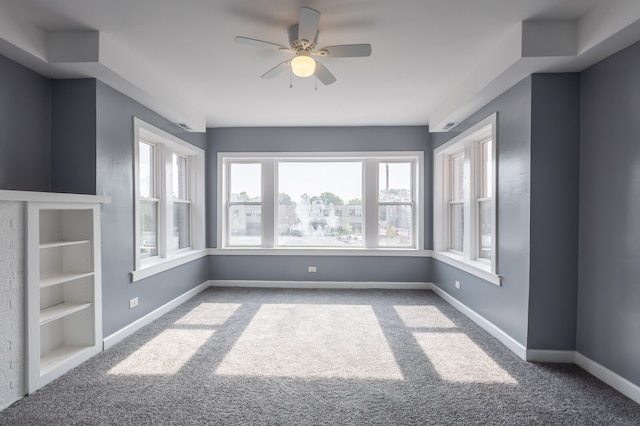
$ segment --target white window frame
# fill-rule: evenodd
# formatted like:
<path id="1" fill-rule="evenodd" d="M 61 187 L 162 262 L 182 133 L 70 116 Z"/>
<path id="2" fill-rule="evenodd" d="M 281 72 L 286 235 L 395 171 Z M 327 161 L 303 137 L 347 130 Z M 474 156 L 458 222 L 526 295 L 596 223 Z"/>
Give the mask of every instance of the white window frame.
<path id="1" fill-rule="evenodd" d="M 274 152 L 218 152 L 217 201 L 217 246 L 221 251 L 258 254 L 310 254 L 373 252 L 393 256 L 409 252 L 424 251 L 424 201 L 423 197 L 424 173 L 424 153 L 420 151 L 365 151 L 361 152 L 290 152 L 286 153 Z M 364 242 L 363 246 L 358 248 L 344 247 L 277 247 L 277 240 L 277 165 L 279 161 L 363 161 L 363 200 L 362 211 Z M 412 176 L 413 210 L 412 237 L 413 245 L 405 247 L 378 246 L 378 162 L 410 161 L 414 163 Z M 227 236 L 228 166 L 228 162 L 260 162 L 262 166 L 262 243 L 260 247 L 241 247 L 228 245 Z"/>
<path id="2" fill-rule="evenodd" d="M 133 163 L 134 191 L 134 270 L 130 273 L 132 282 L 151 276 L 204 256 L 208 254 L 205 247 L 205 151 L 166 132 L 134 116 L 133 125 L 133 137 L 134 159 Z M 140 219 L 139 145 L 140 141 L 154 145 L 156 157 L 156 195 L 159 199 L 158 232 L 157 240 L 158 256 L 142 259 L 140 255 Z M 173 212 L 172 179 L 173 169 L 172 158 L 173 152 L 187 158 L 188 180 L 188 190 L 191 214 L 191 247 L 173 251 L 171 240 L 173 233 Z"/>
<path id="3" fill-rule="evenodd" d="M 497 245 L 498 231 L 497 227 L 498 175 L 497 150 L 498 145 L 497 122 L 496 112 L 438 148 L 434 152 L 434 248 L 433 257 L 497 285 L 501 285 L 498 270 L 498 260 Z M 479 217 L 477 205 L 479 186 L 479 160 L 477 156 L 477 146 L 490 138 L 492 141 L 491 162 L 493 181 L 491 203 L 492 214 L 491 233 L 491 260 L 478 258 L 479 250 Z M 462 253 L 450 249 L 449 238 L 450 232 L 449 219 L 450 181 L 450 158 L 464 151 L 464 240 Z"/>
<path id="4" fill-rule="evenodd" d="M 193 179 L 193 175 L 191 171 L 192 156 L 188 156 L 181 152 L 173 151 L 169 156 L 171 163 L 171 170 L 173 170 L 173 157 L 174 155 L 185 158 L 186 162 L 186 198 L 176 198 L 172 196 L 171 202 L 172 212 L 173 213 L 175 205 L 188 205 L 190 218 L 189 221 L 190 225 L 189 230 L 189 238 L 190 246 L 176 249 L 172 249 L 174 253 L 179 253 L 183 251 L 188 251 L 193 249 L 193 240 L 192 211 L 193 207 L 192 198 L 192 191 L 191 182 Z M 173 232 L 169 234 L 173 239 Z M 173 225 L 173 216 L 171 222 Z M 168 244 L 167 249 L 170 248 Z M 170 189 L 172 187 L 168 185 Z"/>
<path id="5" fill-rule="evenodd" d="M 410 206 L 412 214 L 412 225 L 414 228 L 417 222 L 416 219 L 417 214 L 416 209 L 417 188 L 416 181 L 416 164 L 411 161 L 411 174 L 410 178 L 412 183 L 411 188 L 411 201 L 382 201 L 379 199 L 380 191 L 379 185 L 380 181 L 379 174 L 377 178 L 376 194 L 377 206 L 376 212 L 379 214 L 380 206 Z M 384 163 L 390 164 L 397 163 L 395 164 L 410 162 L 405 159 L 394 159 L 385 160 L 381 159 L 375 159 L 378 166 L 377 173 L 379 173 L 379 164 Z M 379 236 L 378 234 L 376 244 L 378 247 L 391 248 L 391 246 L 379 245 Z M 413 244 L 411 248 L 416 248 L 415 230 L 412 238 Z M 380 220 L 377 214 L 377 219 L 376 223 Z M 421 216 L 424 216 L 424 212 L 422 212 Z"/>
<path id="6" fill-rule="evenodd" d="M 224 211 L 225 221 L 229 216 L 233 209 L 237 208 L 241 211 L 240 206 L 259 208 L 261 212 L 260 216 L 261 222 L 265 221 L 262 217 L 264 210 L 263 206 L 265 201 L 265 190 L 263 182 L 268 175 L 265 171 L 265 165 L 262 161 L 246 160 L 236 160 L 231 161 L 235 164 L 259 164 L 261 169 L 261 183 L 262 185 L 260 197 L 261 201 L 233 202 L 225 198 L 225 213 Z M 223 165 L 225 180 L 225 187 L 224 194 L 231 194 L 231 186 L 230 178 L 231 168 L 228 166 L 229 162 L 225 162 Z M 228 243 L 230 236 L 231 229 L 225 226 L 224 230 L 225 234 L 223 240 Z M 261 241 L 264 241 L 264 223 L 261 226 Z M 255 247 L 253 246 L 245 246 L 240 245 L 232 247 Z M 245 216 L 247 211 L 245 208 L 244 212 Z"/>

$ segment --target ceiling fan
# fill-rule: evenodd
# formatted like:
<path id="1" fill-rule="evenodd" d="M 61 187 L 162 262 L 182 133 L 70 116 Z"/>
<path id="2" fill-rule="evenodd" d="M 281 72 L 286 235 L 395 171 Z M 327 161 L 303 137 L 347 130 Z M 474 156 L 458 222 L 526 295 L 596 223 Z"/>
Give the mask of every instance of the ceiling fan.
<path id="1" fill-rule="evenodd" d="M 262 75 L 261 78 L 268 79 L 273 78 L 288 68 L 298 77 L 308 77 L 313 75 L 325 85 L 333 84 L 337 79 L 323 64 L 315 60 L 312 56 L 329 57 L 367 57 L 371 55 L 371 44 L 354 44 L 330 46 L 316 49 L 319 31 L 318 30 L 320 12 L 310 8 L 302 7 L 300 13 L 299 23 L 289 28 L 289 35 L 290 47 L 286 47 L 276 43 L 241 36 L 237 36 L 233 39 L 239 43 L 275 49 L 294 54 L 293 58 L 285 60 Z"/>

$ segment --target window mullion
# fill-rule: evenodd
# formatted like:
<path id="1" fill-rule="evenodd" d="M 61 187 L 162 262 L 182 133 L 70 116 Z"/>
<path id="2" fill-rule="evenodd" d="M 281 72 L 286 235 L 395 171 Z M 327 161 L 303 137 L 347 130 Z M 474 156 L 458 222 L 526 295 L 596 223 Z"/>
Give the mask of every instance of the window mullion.
<path id="1" fill-rule="evenodd" d="M 172 166 L 172 156 L 170 150 L 158 146 L 159 166 L 158 188 L 157 188 L 160 200 L 159 239 L 159 255 L 163 258 L 167 257 L 171 252 L 170 243 L 172 237 L 173 223 L 173 212 L 172 181 L 173 177 Z"/>
<path id="2" fill-rule="evenodd" d="M 227 212 L 223 215 L 222 222 L 224 231 L 223 244 L 227 246 L 230 242 L 231 230 L 231 207 L 230 203 L 231 197 L 231 167 L 229 163 L 225 161 L 223 171 L 225 174 L 224 179 L 225 185 L 223 197 L 225 206 L 224 208 Z"/>
<path id="3" fill-rule="evenodd" d="M 277 191 L 275 189 L 275 160 L 264 160 L 262 163 L 262 214 L 262 247 L 269 248 L 274 247 L 275 239 L 275 223 L 276 217 L 275 210 L 277 205 L 276 200 Z"/>
<path id="4" fill-rule="evenodd" d="M 377 236 L 378 230 L 378 191 L 378 162 L 374 159 L 365 159 L 363 162 L 363 201 L 362 206 L 363 210 L 362 214 L 363 224 L 364 244 L 365 248 L 377 248 L 378 244 Z"/>
<path id="5" fill-rule="evenodd" d="M 464 247 L 464 257 L 467 261 L 475 259 L 476 229 L 476 225 L 477 209 L 474 200 L 476 191 L 475 178 L 474 180 L 476 167 L 475 168 L 474 143 L 466 143 L 464 149 L 464 165 L 465 169 L 464 174 L 464 225 L 465 229 L 463 245 Z"/>

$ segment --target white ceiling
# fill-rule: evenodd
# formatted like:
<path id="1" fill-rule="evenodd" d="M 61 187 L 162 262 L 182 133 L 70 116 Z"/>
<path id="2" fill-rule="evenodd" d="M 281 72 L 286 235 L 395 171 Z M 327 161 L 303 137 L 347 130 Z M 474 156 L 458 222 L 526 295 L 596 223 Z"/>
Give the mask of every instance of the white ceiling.
<path id="1" fill-rule="evenodd" d="M 457 122 L 531 72 L 579 71 L 640 39 L 640 0 L 631 0 L 181 0 L 0 0 L 0 52 L 52 78 L 96 77 L 175 122 L 186 123 L 196 131 L 209 127 L 290 126 L 431 125 L 432 130 L 441 130 L 447 122 Z M 314 78 L 293 78 L 293 88 L 289 88 L 290 74 L 286 72 L 269 81 L 259 76 L 288 57 L 287 53 L 234 43 L 233 36 L 240 35 L 288 45 L 287 27 L 297 23 L 301 5 L 321 11 L 318 46 L 369 42 L 374 50 L 370 58 L 325 58 L 321 60 L 338 79 L 330 87 L 319 84 L 316 92 Z M 99 42 L 81 48 L 88 34 L 93 34 Z M 62 48 L 54 42 L 61 34 L 67 37 Z M 96 30 L 91 33 L 65 33 L 79 30 Z"/>

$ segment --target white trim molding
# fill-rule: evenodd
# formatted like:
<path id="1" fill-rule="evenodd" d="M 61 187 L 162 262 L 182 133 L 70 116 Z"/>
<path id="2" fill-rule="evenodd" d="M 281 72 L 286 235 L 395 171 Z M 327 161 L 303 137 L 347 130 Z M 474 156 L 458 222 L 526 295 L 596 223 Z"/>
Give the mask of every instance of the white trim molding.
<path id="1" fill-rule="evenodd" d="M 205 179 L 205 151 L 198 147 L 150 124 L 134 116 L 132 145 L 134 156 L 133 166 L 134 186 L 134 228 L 134 270 L 131 274 L 132 282 L 179 265 L 180 255 L 184 253 L 192 253 L 197 257 L 199 251 L 206 251 L 206 241 L 205 206 L 206 202 Z M 153 147 L 153 166 L 150 172 L 153 189 L 153 194 L 147 195 L 147 199 L 158 203 L 156 214 L 157 227 L 155 239 L 157 250 L 156 256 L 143 259 L 140 252 L 141 243 L 140 220 L 140 204 L 142 200 L 140 182 L 140 146 L 142 142 Z M 177 201 L 183 202 L 186 200 L 175 200 L 172 194 L 173 170 L 172 163 L 173 153 L 187 158 L 187 198 L 190 206 L 190 247 L 176 250 L 170 242 L 173 235 L 173 203 Z M 157 266 L 165 261 L 170 265 L 162 269 Z"/>
<path id="2" fill-rule="evenodd" d="M 135 271 L 130 271 L 130 279 L 132 283 L 182 265 L 209 255 L 210 253 L 206 250 L 191 250 L 165 258 L 159 259 L 156 263 L 150 262 L 146 263 L 142 268 Z"/>
<path id="3" fill-rule="evenodd" d="M 95 203 L 106 204 L 111 202 L 111 196 L 79 194 L 47 192 L 26 191 L 4 190 L 0 190 L 0 201 L 40 202 L 48 202 L 79 203 L 88 203 L 93 204 Z"/>
<path id="4" fill-rule="evenodd" d="M 425 290 L 431 289 L 431 283 L 421 282 L 355 282 L 351 281 L 347 282 L 343 281 L 270 281 L 258 280 L 254 281 L 250 280 L 210 280 L 210 285 L 216 287 L 237 287 L 260 288 L 278 288 L 301 289 L 382 289 Z"/>
<path id="5" fill-rule="evenodd" d="M 429 250 L 405 249 L 358 249 L 346 248 L 342 249 L 338 248 L 288 248 L 281 247 L 277 248 L 208 248 L 208 254 L 215 256 L 316 256 L 353 256 L 372 257 L 376 256 L 389 257 L 431 257 L 433 253 Z"/>
<path id="6" fill-rule="evenodd" d="M 448 303 L 497 339 L 521 359 L 528 362 L 574 363 L 597 378 L 631 399 L 640 404 L 640 387 L 598 363 L 575 351 L 528 349 L 494 324 L 431 282 L 375 282 L 297 281 L 229 280 L 209 280 L 192 289 L 107 337 L 102 341 L 105 351 L 146 325 L 152 322 L 181 304 L 192 298 L 209 287 L 282 288 L 317 289 L 392 289 L 431 290 Z"/>
<path id="7" fill-rule="evenodd" d="M 526 360 L 530 362 L 551 363 L 566 363 L 571 364 L 575 363 L 575 351 L 569 350 L 549 350 L 531 349 L 527 349 L 526 354 Z"/>
<path id="8" fill-rule="evenodd" d="M 151 323 L 162 316 L 183 303 L 192 298 L 209 287 L 209 282 L 205 282 L 179 296 L 142 317 L 108 336 L 103 339 L 103 349 L 106 350 L 112 347 L 143 327 Z"/>
<path id="9" fill-rule="evenodd" d="M 434 284 L 431 284 L 431 290 L 482 328 L 502 343 L 519 357 L 526 361 L 527 359 L 527 350 L 525 346 L 520 343 L 494 324 Z"/>
<path id="10" fill-rule="evenodd" d="M 469 272 L 500 286 L 497 249 L 498 233 L 497 225 L 498 209 L 498 140 L 497 127 L 498 113 L 495 112 L 434 150 L 433 165 L 433 233 L 434 252 L 438 255 L 438 259 L 462 269 L 462 264 L 467 263 Z M 481 259 L 480 214 L 479 201 L 488 201 L 491 206 L 491 218 L 490 259 Z M 450 209 L 452 205 L 464 205 L 463 211 L 464 235 L 462 247 L 457 247 L 454 255 L 454 245 L 450 233 L 453 228 L 450 216 Z M 463 158 L 462 176 L 456 174 L 456 180 L 460 179 L 463 183 L 464 191 L 463 199 L 458 194 L 454 197 L 454 171 L 452 162 L 454 158 Z M 486 164 L 481 161 L 479 147 L 490 140 L 492 144 L 490 159 Z M 490 184 L 483 190 L 484 171 L 489 175 Z"/>
<path id="11" fill-rule="evenodd" d="M 631 399 L 639 404 L 640 404 L 640 387 L 600 364 L 590 359 L 578 352 L 575 352 L 575 363 L 580 367 L 589 373 Z"/>
<path id="12" fill-rule="evenodd" d="M 640 404 L 640 387 L 607 368 L 576 351 L 566 350 L 550 350 L 528 349 L 495 325 L 441 289 L 436 284 L 431 284 L 431 290 L 473 321 L 506 346 L 520 358 L 528 362 L 573 363 L 634 401 Z"/>
<path id="13" fill-rule="evenodd" d="M 459 260 L 446 252 L 442 252 L 430 251 L 430 257 L 468 273 L 484 280 L 498 286 L 501 286 L 501 276 L 493 273 L 489 270 L 485 268 L 481 261 L 469 261 Z"/>

